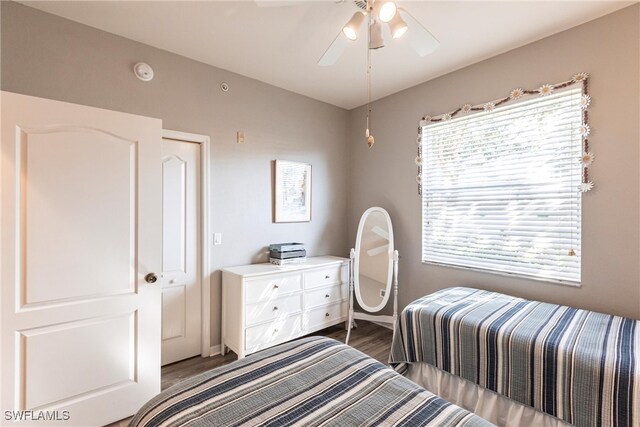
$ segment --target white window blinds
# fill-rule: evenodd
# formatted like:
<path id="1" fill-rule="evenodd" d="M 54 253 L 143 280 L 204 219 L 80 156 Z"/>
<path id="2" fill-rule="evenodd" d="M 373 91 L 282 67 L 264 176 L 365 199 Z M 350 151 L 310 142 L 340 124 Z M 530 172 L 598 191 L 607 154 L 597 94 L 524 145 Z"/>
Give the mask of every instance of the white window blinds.
<path id="1" fill-rule="evenodd" d="M 581 196 L 579 189 L 581 178 L 580 158 L 582 141 L 579 129 L 582 124 L 581 89 L 572 89 L 464 117 L 427 125 L 422 128 L 421 140 L 424 163 L 422 170 L 423 262 L 451 265 L 576 284 L 580 282 Z"/>

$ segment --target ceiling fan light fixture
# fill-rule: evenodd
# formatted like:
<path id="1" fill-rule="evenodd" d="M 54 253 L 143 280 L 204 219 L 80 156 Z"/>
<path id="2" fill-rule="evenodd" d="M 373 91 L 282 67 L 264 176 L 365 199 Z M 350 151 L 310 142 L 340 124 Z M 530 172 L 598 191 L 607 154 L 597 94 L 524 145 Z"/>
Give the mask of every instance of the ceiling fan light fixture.
<path id="1" fill-rule="evenodd" d="M 408 29 L 407 23 L 403 20 L 399 13 L 396 13 L 393 19 L 389 22 L 389 26 L 391 34 L 393 39 L 399 38 L 405 34 Z"/>
<path id="2" fill-rule="evenodd" d="M 378 11 L 378 17 L 383 23 L 387 23 L 391 21 L 397 14 L 397 7 L 394 1 L 389 1 L 382 3 Z"/>
<path id="3" fill-rule="evenodd" d="M 378 49 L 384 47 L 384 40 L 382 32 L 382 23 L 376 21 L 371 24 L 370 31 L 370 36 L 369 49 Z"/>
<path id="4" fill-rule="evenodd" d="M 342 30 L 345 36 L 350 40 L 356 40 L 365 16 L 361 11 L 357 11 L 347 23 Z"/>

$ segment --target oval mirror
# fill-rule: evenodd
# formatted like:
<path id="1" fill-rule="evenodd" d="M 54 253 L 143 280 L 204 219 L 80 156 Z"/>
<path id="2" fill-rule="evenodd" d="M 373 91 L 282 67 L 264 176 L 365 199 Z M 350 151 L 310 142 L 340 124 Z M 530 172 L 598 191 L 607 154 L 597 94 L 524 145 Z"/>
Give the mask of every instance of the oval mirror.
<path id="1" fill-rule="evenodd" d="M 360 221 L 357 233 L 353 276 L 356 299 L 361 308 L 369 312 L 376 312 L 382 310 L 388 302 L 392 284 L 394 243 L 392 226 L 389 214 L 383 208 L 373 207 L 365 211 Z"/>

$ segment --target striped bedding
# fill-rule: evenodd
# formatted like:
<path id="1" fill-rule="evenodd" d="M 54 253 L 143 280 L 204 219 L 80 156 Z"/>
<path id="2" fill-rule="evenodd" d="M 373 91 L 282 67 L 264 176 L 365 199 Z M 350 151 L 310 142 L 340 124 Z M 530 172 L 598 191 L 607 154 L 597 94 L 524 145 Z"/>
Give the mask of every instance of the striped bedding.
<path id="1" fill-rule="evenodd" d="M 400 317 L 394 339 L 390 361 L 397 371 L 403 372 L 407 363 L 424 362 L 578 426 L 640 426 L 640 321 L 557 305 L 526 300 L 497 293 L 469 288 L 457 287 L 442 290 L 417 300 L 405 308 Z"/>
<path id="2" fill-rule="evenodd" d="M 155 426 L 354 426 L 491 426 L 488 422 L 428 392 L 377 361 L 350 347 L 328 338 L 311 337 L 266 350 L 184 381 L 164 391 L 143 406 L 130 423 L 130 427 Z"/>

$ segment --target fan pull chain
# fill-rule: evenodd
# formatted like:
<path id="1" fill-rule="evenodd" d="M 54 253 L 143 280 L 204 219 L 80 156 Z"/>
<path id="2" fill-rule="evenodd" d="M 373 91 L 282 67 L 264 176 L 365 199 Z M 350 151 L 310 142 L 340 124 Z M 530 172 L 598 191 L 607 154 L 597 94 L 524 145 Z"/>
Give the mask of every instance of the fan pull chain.
<path id="1" fill-rule="evenodd" d="M 367 13 L 368 17 L 367 28 L 367 92 L 368 99 L 367 106 L 367 122 L 365 136 L 367 140 L 368 147 L 371 148 L 375 141 L 370 129 L 371 119 L 371 52 L 370 45 L 371 41 L 372 7 L 372 0 L 367 0 Z"/>

